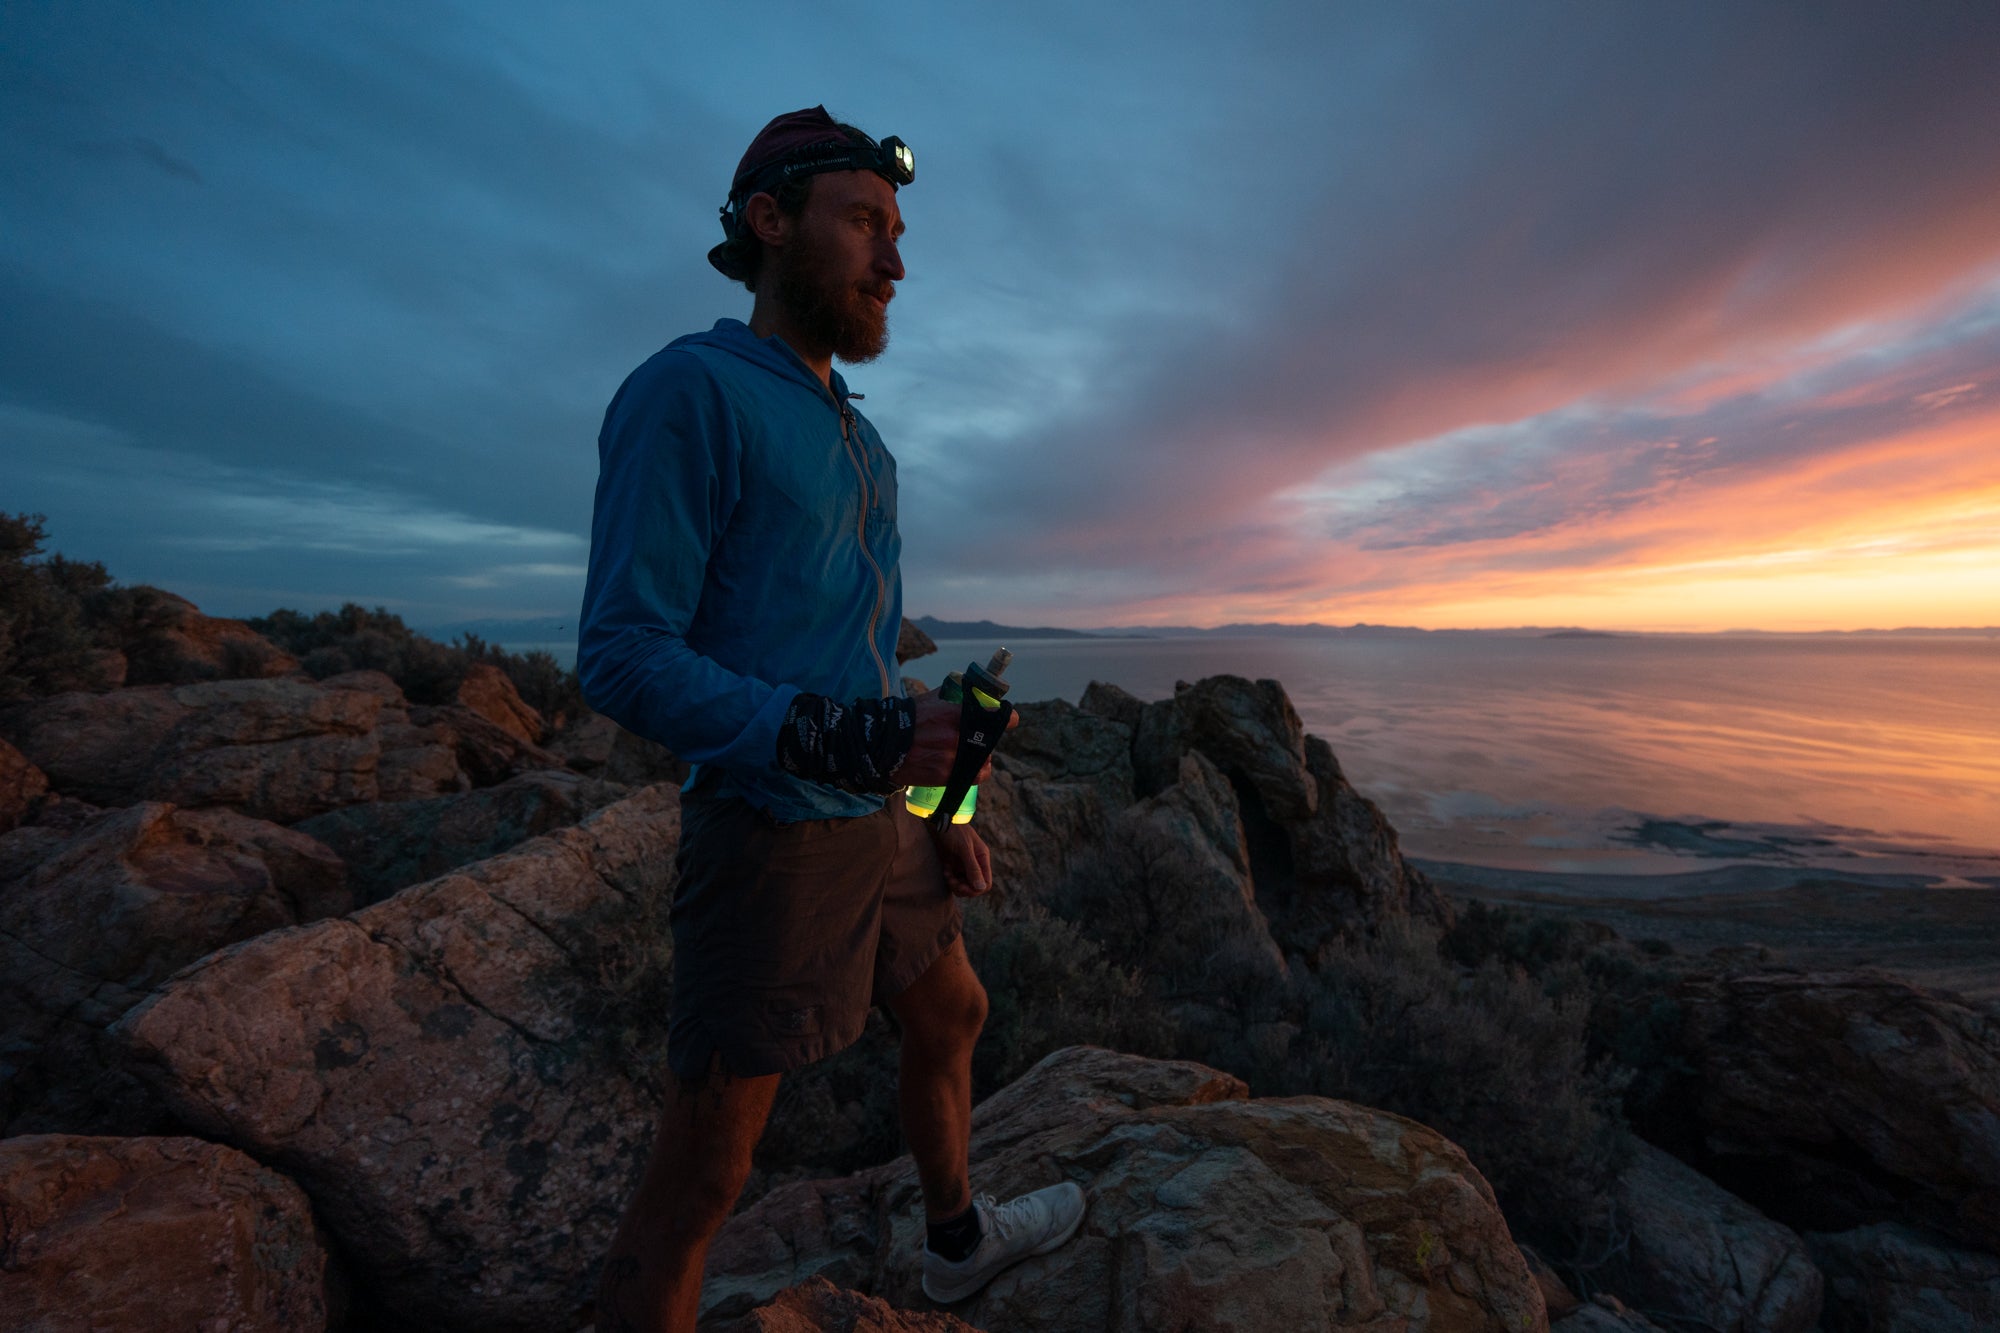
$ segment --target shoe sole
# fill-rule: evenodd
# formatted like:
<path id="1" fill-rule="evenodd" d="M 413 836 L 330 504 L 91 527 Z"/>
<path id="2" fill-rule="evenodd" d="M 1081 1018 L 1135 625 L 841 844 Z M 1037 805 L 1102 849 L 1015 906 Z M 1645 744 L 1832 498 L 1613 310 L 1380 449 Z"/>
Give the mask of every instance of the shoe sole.
<path id="1" fill-rule="evenodd" d="M 1074 1237 L 1088 1211 L 1087 1195 L 1084 1205 L 1066 1228 L 1010 1264 L 996 1270 L 972 1285 L 961 1289 L 953 1289 L 950 1295 L 938 1295 L 931 1290 L 927 1279 L 920 1284 L 927 1298 L 940 1305 L 957 1303 L 975 1294 L 1000 1276 L 1028 1258 L 1043 1256 L 1059 1248 Z"/>

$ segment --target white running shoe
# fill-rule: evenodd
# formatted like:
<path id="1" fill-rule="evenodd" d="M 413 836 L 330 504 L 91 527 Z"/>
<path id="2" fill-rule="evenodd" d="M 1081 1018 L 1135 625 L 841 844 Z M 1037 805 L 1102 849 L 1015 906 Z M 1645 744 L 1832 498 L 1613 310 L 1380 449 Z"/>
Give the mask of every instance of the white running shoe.
<path id="1" fill-rule="evenodd" d="M 1078 1229 L 1085 1211 L 1085 1195 L 1078 1185 L 1068 1181 L 1018 1197 L 997 1207 L 992 1194 L 979 1195 L 972 1204 L 982 1224 L 982 1239 L 963 1261 L 949 1262 L 924 1246 L 922 1288 L 930 1299 L 942 1305 L 957 1302 L 980 1290 L 1003 1270 L 1028 1257 L 1049 1253 L 1067 1242 Z"/>

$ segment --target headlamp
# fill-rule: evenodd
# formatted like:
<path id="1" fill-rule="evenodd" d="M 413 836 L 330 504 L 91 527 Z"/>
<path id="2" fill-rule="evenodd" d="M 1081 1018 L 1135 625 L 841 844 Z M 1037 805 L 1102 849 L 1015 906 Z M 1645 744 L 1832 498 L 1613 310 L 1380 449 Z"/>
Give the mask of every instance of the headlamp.
<path id="1" fill-rule="evenodd" d="M 863 136 L 864 142 L 852 143 L 831 142 L 812 146 L 763 166 L 731 194 L 721 211 L 725 234 L 732 237 L 739 233 L 743 206 L 752 195 L 771 192 L 787 182 L 831 171 L 870 170 L 898 188 L 914 181 L 914 153 L 900 137 L 891 136 L 878 143 Z"/>

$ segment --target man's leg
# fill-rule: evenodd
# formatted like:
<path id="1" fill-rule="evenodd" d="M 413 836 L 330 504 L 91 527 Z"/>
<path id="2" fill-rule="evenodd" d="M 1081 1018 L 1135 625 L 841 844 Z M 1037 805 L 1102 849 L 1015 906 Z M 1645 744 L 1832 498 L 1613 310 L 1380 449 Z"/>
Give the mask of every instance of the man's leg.
<path id="1" fill-rule="evenodd" d="M 694 1333 L 703 1268 L 710 1241 L 730 1213 L 750 1170 L 753 1152 L 770 1112 L 780 1075 L 736 1079 L 722 1071 L 719 1058 L 705 1077 L 689 1082 L 673 1077 L 653 1148 L 638 1188 L 628 1202 L 601 1275 L 596 1314 L 596 1333 Z"/>
<path id="2" fill-rule="evenodd" d="M 899 1100 L 903 1128 L 917 1166 L 929 1220 L 938 1221 L 962 1214 L 970 1205 L 968 1161 L 971 1108 L 971 1057 L 987 1013 L 987 997 L 966 956 L 962 940 L 956 940 L 918 979 L 888 1003 L 902 1029 L 899 1080 Z"/>

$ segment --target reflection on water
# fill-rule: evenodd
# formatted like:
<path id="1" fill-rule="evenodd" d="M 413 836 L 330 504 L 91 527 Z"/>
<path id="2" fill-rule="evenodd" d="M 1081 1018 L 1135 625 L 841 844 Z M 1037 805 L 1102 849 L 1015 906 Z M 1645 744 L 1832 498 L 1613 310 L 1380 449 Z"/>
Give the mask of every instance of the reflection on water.
<path id="1" fill-rule="evenodd" d="M 1435 635 L 1409 638 L 1279 639 L 1026 640 L 1015 644 L 1015 699 L 1077 698 L 1091 679 L 1109 680 L 1146 699 L 1170 695 L 1175 682 L 1225 672 L 1282 681 L 1310 731 L 1326 736 L 1355 785 L 1383 806 L 1416 855 L 1542 869 L 1688 870 L 1689 858 L 1771 860 L 1876 871 L 1924 867 L 1943 875 L 2000 875 L 2000 729 L 2000 639 L 1531 638 Z M 991 652 L 989 642 L 944 641 L 939 654 L 908 666 L 926 679 Z"/>

